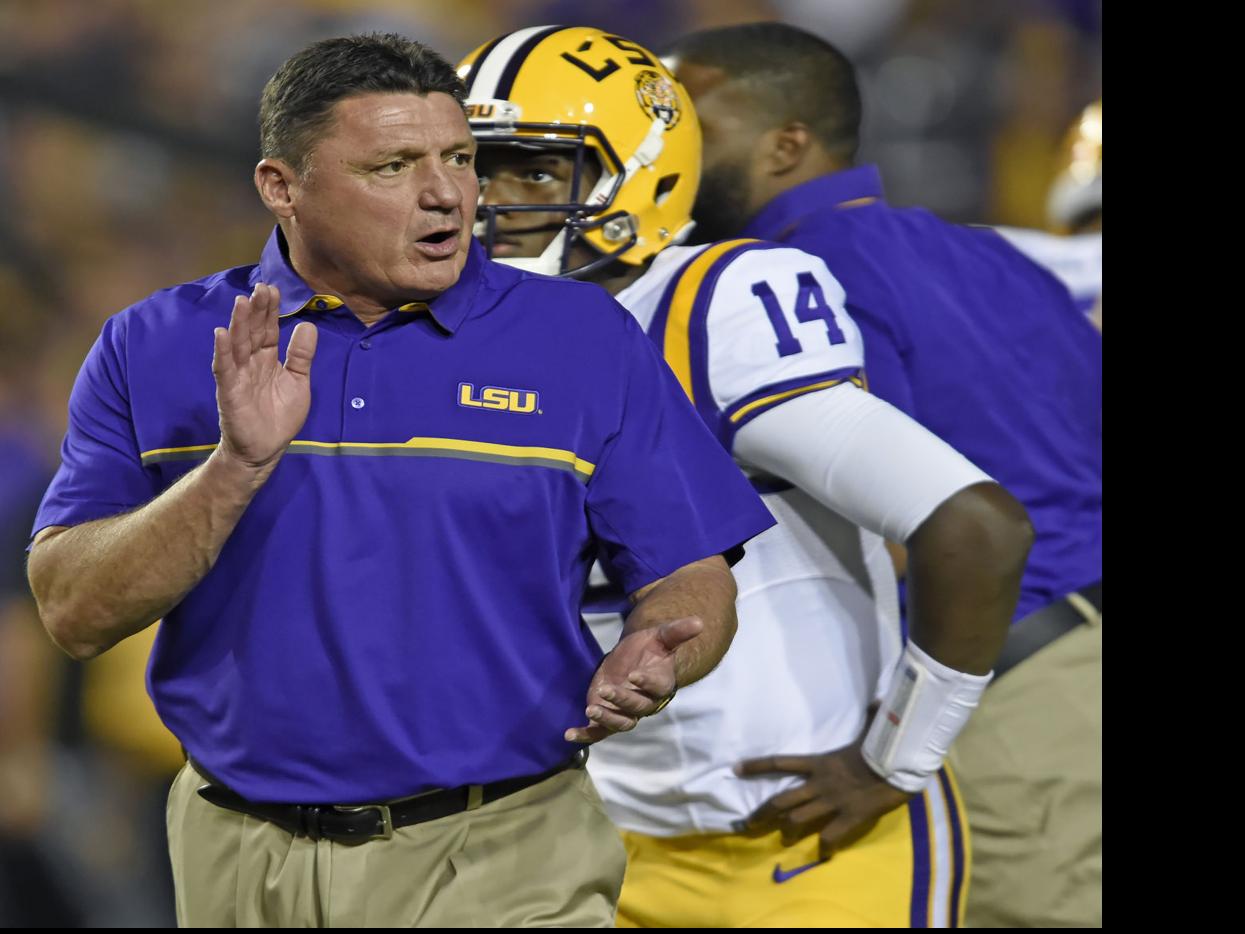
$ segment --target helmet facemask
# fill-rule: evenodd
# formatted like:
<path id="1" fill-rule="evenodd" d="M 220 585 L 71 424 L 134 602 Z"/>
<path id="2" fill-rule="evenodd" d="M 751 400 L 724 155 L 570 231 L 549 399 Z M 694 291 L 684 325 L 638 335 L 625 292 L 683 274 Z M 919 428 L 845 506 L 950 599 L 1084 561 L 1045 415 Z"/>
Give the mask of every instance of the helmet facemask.
<path id="1" fill-rule="evenodd" d="M 553 152 L 570 156 L 573 162 L 569 199 L 566 203 L 485 204 L 483 192 L 477 210 L 474 232 L 492 259 L 498 231 L 498 216 L 503 215 L 533 213 L 566 214 L 566 220 L 555 226 L 559 233 L 538 257 L 498 257 L 497 261 L 539 273 L 574 278 L 586 278 L 617 260 L 636 244 L 637 236 L 634 223 L 626 210 L 609 210 L 626 179 L 624 165 L 599 129 L 592 125 L 569 126 L 560 124 L 514 123 L 471 121 L 472 129 L 481 149 L 511 147 L 530 152 Z M 616 246 L 605 254 L 586 242 L 585 234 L 597 230 Z M 572 268 L 574 247 L 582 242 L 596 257 L 589 262 Z M 593 160 L 601 169 L 596 183 L 584 195 L 588 160 Z M 522 231 L 528 234 L 544 228 L 529 229 Z"/>

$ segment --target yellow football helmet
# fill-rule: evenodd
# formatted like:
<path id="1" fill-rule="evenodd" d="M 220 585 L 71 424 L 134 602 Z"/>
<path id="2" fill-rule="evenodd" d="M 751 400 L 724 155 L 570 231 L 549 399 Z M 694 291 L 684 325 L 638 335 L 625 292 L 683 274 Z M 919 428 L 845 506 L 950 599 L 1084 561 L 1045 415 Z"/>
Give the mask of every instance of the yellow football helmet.
<path id="1" fill-rule="evenodd" d="M 561 232 L 538 259 L 502 261 L 547 274 L 584 277 L 614 261 L 639 266 L 666 247 L 683 240 L 692 228 L 691 211 L 699 183 L 702 135 L 689 95 L 655 54 L 621 37 L 594 28 L 549 26 L 524 29 L 496 38 L 468 55 L 457 70 L 468 86 L 467 113 L 475 137 L 483 145 L 514 145 L 526 149 L 554 149 L 571 155 L 576 162 L 569 202 L 561 205 L 480 205 L 475 232 L 491 254 L 499 214 L 529 211 L 566 213 Z M 577 241 L 590 245 L 599 256 L 587 265 L 569 269 L 571 248 Z M 590 191 L 580 191 L 584 158 L 597 158 L 602 174 Z"/>
<path id="2" fill-rule="evenodd" d="M 1060 151 L 1059 171 L 1051 187 L 1048 202 L 1048 215 L 1051 225 L 1063 231 L 1071 230 L 1087 218 L 1102 211 L 1102 101 L 1098 100 L 1086 108 L 1068 132 Z"/>

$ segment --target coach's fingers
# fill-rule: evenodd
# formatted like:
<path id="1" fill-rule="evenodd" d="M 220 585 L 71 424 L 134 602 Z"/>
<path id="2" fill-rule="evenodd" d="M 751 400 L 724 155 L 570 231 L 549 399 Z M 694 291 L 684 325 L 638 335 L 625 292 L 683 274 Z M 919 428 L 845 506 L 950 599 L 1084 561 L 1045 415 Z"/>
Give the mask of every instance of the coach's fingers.
<path id="1" fill-rule="evenodd" d="M 634 718 L 623 713 L 611 710 L 599 704 L 594 704 L 586 707 L 586 714 L 593 725 L 597 725 L 613 732 L 623 732 L 633 729 L 638 721 Z"/>
<path id="2" fill-rule="evenodd" d="M 251 357 L 250 319 L 251 315 L 251 302 L 248 297 L 240 295 L 235 298 L 228 329 L 231 351 L 236 368 L 240 369 L 246 366 Z"/>
<path id="3" fill-rule="evenodd" d="M 613 685 L 605 685 L 597 692 L 602 702 L 602 706 L 636 717 L 642 717 L 648 715 L 660 701 L 660 698 L 654 698 L 640 692 Z"/>
<path id="4" fill-rule="evenodd" d="M 611 731 L 599 726 L 586 726 L 565 730 L 564 739 L 569 742 L 574 742 L 584 744 L 592 744 L 612 735 Z"/>
<path id="5" fill-rule="evenodd" d="M 218 384 L 226 383 L 236 374 L 236 365 L 233 357 L 229 333 L 226 328 L 218 327 L 214 329 L 214 343 L 212 363 L 212 371 Z"/>
<path id="6" fill-rule="evenodd" d="M 285 370 L 303 377 L 309 376 L 318 341 L 318 330 L 316 326 L 308 322 L 300 322 L 294 329 L 286 351 Z"/>

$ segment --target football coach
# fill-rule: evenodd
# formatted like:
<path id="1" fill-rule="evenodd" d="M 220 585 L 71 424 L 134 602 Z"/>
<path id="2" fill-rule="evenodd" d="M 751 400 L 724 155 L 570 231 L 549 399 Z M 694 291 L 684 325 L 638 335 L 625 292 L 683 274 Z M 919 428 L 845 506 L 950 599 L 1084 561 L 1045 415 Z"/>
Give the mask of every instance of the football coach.
<path id="1" fill-rule="evenodd" d="M 624 849 L 582 767 L 587 744 L 632 727 L 717 664 L 736 628 L 730 560 L 773 519 L 708 432 L 632 317 L 597 286 L 534 275 L 489 262 L 471 236 L 479 188 L 461 84 L 450 63 L 422 45 L 391 34 L 318 41 L 284 63 L 262 91 L 256 189 L 278 223 L 257 262 L 160 291 L 107 320 L 73 388 L 62 462 L 37 515 L 28 578 L 50 637 L 73 657 L 87 660 L 163 617 L 147 681 L 158 714 L 189 753 L 170 793 L 167 828 L 182 926 L 610 926 L 624 868 Z M 578 612 L 587 574 L 598 552 L 625 585 L 634 605 L 622 639 L 603 661 Z"/>

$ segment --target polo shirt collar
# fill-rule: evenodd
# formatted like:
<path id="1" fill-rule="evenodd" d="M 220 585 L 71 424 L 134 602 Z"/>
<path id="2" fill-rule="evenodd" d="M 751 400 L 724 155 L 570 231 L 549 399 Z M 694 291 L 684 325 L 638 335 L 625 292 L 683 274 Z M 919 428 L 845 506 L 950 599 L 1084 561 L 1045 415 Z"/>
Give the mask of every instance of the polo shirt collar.
<path id="1" fill-rule="evenodd" d="M 465 264 L 456 282 L 437 297 L 428 301 L 426 305 L 439 325 L 449 333 L 454 334 L 467 318 L 476 302 L 484 272 L 485 258 L 484 249 L 473 236 L 470 242 Z"/>
<path id="2" fill-rule="evenodd" d="M 260 281 L 277 287 L 280 293 L 280 305 L 279 314 L 283 317 L 307 309 L 315 309 L 314 299 L 327 299 L 329 296 L 317 296 L 293 269 L 288 259 L 288 245 L 279 227 L 275 227 L 262 252 L 257 275 L 252 275 L 252 284 Z"/>
<path id="3" fill-rule="evenodd" d="M 740 237 L 772 238 L 785 233 L 807 215 L 862 198 L 883 198 L 881 174 L 875 165 L 861 165 L 818 177 L 786 191 L 774 198 L 752 219 L 741 233 Z"/>
<path id="4" fill-rule="evenodd" d="M 256 275 L 252 274 L 252 283 L 260 281 L 276 286 L 280 292 L 280 316 L 284 317 L 304 311 L 326 311 L 341 307 L 345 303 L 336 296 L 315 293 L 295 271 L 288 258 L 288 246 L 279 225 L 273 231 L 262 252 Z M 459 328 L 470 312 L 480 285 L 484 264 L 483 249 L 473 237 L 464 267 L 455 284 L 433 299 L 408 303 L 398 307 L 397 311 L 408 312 L 429 311 L 438 325 L 451 334 Z"/>

